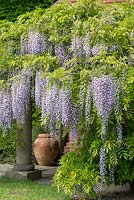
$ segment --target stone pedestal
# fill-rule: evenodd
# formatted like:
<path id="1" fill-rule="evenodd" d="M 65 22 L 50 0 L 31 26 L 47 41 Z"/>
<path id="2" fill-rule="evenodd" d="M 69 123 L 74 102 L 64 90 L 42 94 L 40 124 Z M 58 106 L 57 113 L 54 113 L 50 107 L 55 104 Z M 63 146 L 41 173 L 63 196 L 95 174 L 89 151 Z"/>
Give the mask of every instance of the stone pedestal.
<path id="1" fill-rule="evenodd" d="M 25 118 L 24 122 L 17 122 L 18 126 L 17 136 L 16 141 L 16 164 L 15 164 L 13 169 L 17 171 L 32 171 L 34 169 L 34 165 L 32 163 L 32 107 L 33 106 L 29 105 L 27 112 L 25 116 Z M 31 99 L 28 101 L 31 102 Z M 31 98 L 30 96 L 29 98 Z"/>
<path id="2" fill-rule="evenodd" d="M 7 171 L 5 174 L 6 177 L 16 180 L 32 180 L 32 181 L 42 178 L 42 171 L 40 170 L 26 171 L 19 171 L 9 170 L 11 171 Z"/>

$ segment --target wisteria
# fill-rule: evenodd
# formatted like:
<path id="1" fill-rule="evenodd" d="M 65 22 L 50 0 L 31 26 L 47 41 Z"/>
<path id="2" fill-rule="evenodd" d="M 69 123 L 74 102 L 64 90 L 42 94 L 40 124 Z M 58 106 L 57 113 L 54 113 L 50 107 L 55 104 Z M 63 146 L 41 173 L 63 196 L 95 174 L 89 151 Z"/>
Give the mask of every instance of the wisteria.
<path id="1" fill-rule="evenodd" d="M 109 172 L 109 174 L 111 182 L 113 182 L 113 184 L 115 179 L 114 174 L 114 168 L 112 167 Z"/>
<path id="2" fill-rule="evenodd" d="M 117 50 L 117 45 L 113 45 L 115 44 L 111 45 L 109 49 L 107 50 L 111 53 L 116 50 Z"/>
<path id="3" fill-rule="evenodd" d="M 46 108 L 47 112 L 49 115 L 49 125 L 50 133 L 51 135 L 55 135 L 55 125 L 57 121 L 58 123 L 61 119 L 60 118 L 59 101 L 59 96 L 58 89 L 56 85 L 53 85 L 49 90 L 49 94 L 47 99 L 46 97 L 47 102 L 46 100 Z"/>
<path id="4" fill-rule="evenodd" d="M 42 104 L 43 93 L 45 92 L 46 80 L 43 76 L 43 78 L 41 77 L 42 73 L 41 71 L 36 71 L 35 82 L 35 102 L 38 107 L 41 108 Z"/>
<path id="5" fill-rule="evenodd" d="M 59 89 L 58 86 L 59 85 L 54 84 L 53 86 L 49 87 L 47 87 L 43 94 L 41 112 L 42 110 L 42 118 L 44 118 L 46 117 L 49 122 L 48 128 L 49 128 L 51 136 L 55 134 L 55 126 L 57 122 L 61 123 L 63 126 L 71 129 L 71 132 L 72 136 L 74 139 L 75 140 L 77 136 L 76 137 L 78 130 L 77 132 L 77 127 L 78 115 L 76 112 L 76 110 L 71 98 L 71 91 L 68 89 L 62 89 L 64 88 Z"/>
<path id="6" fill-rule="evenodd" d="M 62 65 L 68 61 L 70 57 L 68 48 L 70 48 L 66 45 L 68 44 L 62 43 L 60 44 L 55 46 L 55 54 L 57 57 L 57 59 L 58 57 Z"/>
<path id="7" fill-rule="evenodd" d="M 84 38 L 83 36 L 83 52 L 85 56 L 86 57 L 91 56 L 91 51 L 92 49 L 90 43 L 90 32 L 88 32 L 85 36 Z"/>
<path id="8" fill-rule="evenodd" d="M 0 126 L 2 129 L 3 133 L 5 133 L 7 129 L 7 128 L 11 128 L 12 120 L 12 114 L 11 99 L 11 94 L 10 90 L 6 89 L 1 89 L 0 92 Z"/>
<path id="9" fill-rule="evenodd" d="M 102 119 L 102 141 L 105 142 L 106 138 L 106 131 L 109 115 L 113 107 L 115 102 L 115 98 L 116 90 L 113 79 L 109 76 L 103 76 L 99 78 L 95 77 L 94 77 L 91 84 L 92 93 L 93 97 L 93 101 L 96 108 L 98 114 Z M 101 146 L 100 153 L 100 169 L 101 181 L 104 182 L 105 178 L 105 152 L 103 148 Z"/>
<path id="10" fill-rule="evenodd" d="M 60 103 L 60 107 L 61 117 L 62 123 L 65 127 L 69 127 L 71 125 L 74 118 L 74 113 L 73 104 L 71 98 L 71 93 L 70 89 L 65 89 L 61 88 L 59 92 Z"/>
<path id="11" fill-rule="evenodd" d="M 105 52 L 107 49 L 107 47 L 103 44 L 97 44 L 93 46 L 91 50 L 92 56 L 95 56 L 99 54 L 100 52 L 100 51 L 104 50 Z"/>
<path id="12" fill-rule="evenodd" d="M 91 99 L 93 99 L 93 104 L 94 104 L 98 114 L 101 118 L 102 124 L 101 123 L 102 129 L 102 134 L 101 138 L 103 143 L 103 145 L 106 140 L 107 127 L 109 116 L 114 107 L 116 119 L 118 117 L 119 113 L 119 88 L 117 83 L 115 79 L 114 80 L 111 76 L 105 75 L 104 75 L 99 78 L 95 77 L 94 77 L 91 83 L 91 84 L 87 90 L 86 98 L 85 111 L 85 115 L 86 127 L 89 128 L 90 122 L 90 109 Z M 101 182 L 104 182 L 105 180 L 105 170 L 106 172 L 105 165 L 105 151 L 103 147 L 101 147 L 100 150 L 100 168 Z M 117 119 L 117 139 L 120 140 L 122 139 L 122 128 L 121 124 Z"/>
<path id="13" fill-rule="evenodd" d="M 72 38 L 71 45 L 71 49 L 75 56 L 79 58 L 81 58 L 83 55 L 83 38 L 79 36 L 74 36 L 76 37 Z"/>
<path id="14" fill-rule="evenodd" d="M 107 123 L 110 112 L 112 109 L 115 102 L 115 98 L 116 91 L 114 87 L 112 78 L 109 76 L 103 76 L 99 78 L 95 77 L 93 78 L 91 86 L 92 88 L 93 101 L 96 108 L 99 116 L 100 116 L 105 123 L 106 121 Z"/>
<path id="15" fill-rule="evenodd" d="M 21 55 L 28 54 L 28 36 L 24 35 L 22 35 L 20 41 L 20 53 Z"/>
<path id="16" fill-rule="evenodd" d="M 26 72 L 22 72 L 19 76 L 18 74 L 17 80 L 13 81 L 11 89 L 12 99 L 12 104 L 13 118 L 17 120 L 17 123 L 22 124 L 24 123 L 26 115 L 29 111 L 30 100 L 31 96 L 31 72 L 25 71 Z"/>
<path id="17" fill-rule="evenodd" d="M 91 100 L 91 92 L 90 85 L 87 91 L 86 98 L 85 111 L 85 115 L 86 127 L 89 128 L 90 124 L 90 114 Z"/>
<path id="18" fill-rule="evenodd" d="M 47 49 L 48 44 L 47 39 L 44 35 L 36 31 L 29 31 L 28 35 L 26 36 L 22 36 L 21 39 L 21 55 L 28 54 L 26 53 L 31 54 L 36 54 L 45 52 Z"/>
<path id="19" fill-rule="evenodd" d="M 105 167 L 105 152 L 104 147 L 101 147 L 100 150 L 100 171 L 101 179 L 101 183 L 104 183 L 105 181 L 106 165 Z"/>

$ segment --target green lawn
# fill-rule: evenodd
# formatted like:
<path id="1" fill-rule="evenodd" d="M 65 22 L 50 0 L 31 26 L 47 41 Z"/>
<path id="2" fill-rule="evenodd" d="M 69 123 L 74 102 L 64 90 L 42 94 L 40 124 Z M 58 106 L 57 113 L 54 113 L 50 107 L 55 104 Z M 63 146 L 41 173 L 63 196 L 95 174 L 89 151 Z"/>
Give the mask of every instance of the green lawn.
<path id="1" fill-rule="evenodd" d="M 66 200 L 68 199 L 64 194 L 60 192 L 59 194 L 56 190 L 56 189 L 49 185 L 41 184 L 34 183 L 30 181 L 17 181 L 6 179 L 8 178 L 1 177 L 0 180 L 0 200 Z"/>

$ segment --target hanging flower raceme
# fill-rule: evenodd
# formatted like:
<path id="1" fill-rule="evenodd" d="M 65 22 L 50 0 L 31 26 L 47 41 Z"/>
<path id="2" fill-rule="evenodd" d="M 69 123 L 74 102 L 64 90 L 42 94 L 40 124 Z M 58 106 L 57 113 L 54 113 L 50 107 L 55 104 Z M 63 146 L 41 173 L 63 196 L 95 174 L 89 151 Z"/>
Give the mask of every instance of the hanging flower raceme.
<path id="1" fill-rule="evenodd" d="M 108 48 L 104 45 L 106 44 L 97 44 L 93 46 L 91 50 L 91 52 L 92 56 L 96 56 L 97 55 L 102 51 L 107 51 Z"/>
<path id="2" fill-rule="evenodd" d="M 105 122 L 107 122 L 109 117 L 109 115 L 114 105 L 115 101 L 116 88 L 114 87 L 114 83 L 113 79 L 109 76 L 103 76 L 99 78 L 94 77 L 91 84 L 91 88 L 93 97 L 93 101 L 96 108 L 98 114 L 102 119 Z"/>
<path id="3" fill-rule="evenodd" d="M 35 82 L 35 101 L 36 105 L 40 108 L 42 107 L 42 102 L 43 96 L 45 92 L 46 82 L 46 78 L 43 78 L 41 77 L 42 73 L 41 71 L 36 71 Z"/>
<path id="4" fill-rule="evenodd" d="M 66 45 L 68 44 L 62 43 L 60 44 L 55 46 L 55 55 L 58 59 L 59 57 L 59 60 L 61 64 L 62 65 L 66 63 L 69 59 L 70 57 L 68 48 L 70 48 Z"/>
<path id="5" fill-rule="evenodd" d="M 83 38 L 79 36 L 74 36 L 76 37 L 72 38 L 71 45 L 71 49 L 74 54 L 77 58 L 82 58 L 83 56 Z"/>
<path id="6" fill-rule="evenodd" d="M 87 128 L 89 128 L 90 122 L 90 111 L 91 97 L 92 95 L 93 103 L 94 104 L 98 114 L 101 118 L 102 124 L 101 123 L 102 129 L 102 136 L 101 136 L 103 144 L 106 140 L 107 127 L 109 116 L 113 108 L 114 108 L 116 119 L 117 117 L 117 140 L 121 140 L 122 138 L 122 128 L 121 124 L 118 120 L 118 116 L 120 111 L 119 106 L 119 93 L 120 93 L 118 85 L 116 80 L 112 78 L 113 77 L 106 75 L 104 75 L 99 78 L 95 77 L 94 77 L 89 88 L 88 87 L 86 98 L 85 112 L 86 120 L 86 124 Z M 105 174 L 106 170 L 105 167 L 105 151 L 103 145 L 100 149 L 100 168 L 101 182 L 104 183 L 105 181 Z"/>
<path id="7" fill-rule="evenodd" d="M 92 51 L 91 53 L 92 49 L 90 43 L 90 32 L 86 32 L 88 33 L 83 37 L 83 53 L 85 56 L 86 57 L 91 56 Z"/>
<path id="8" fill-rule="evenodd" d="M 104 183 L 105 181 L 106 165 L 105 167 L 105 151 L 104 147 L 101 147 L 100 150 L 100 173 L 101 179 L 101 183 Z"/>
<path id="9" fill-rule="evenodd" d="M 60 107 L 61 121 L 64 127 L 66 127 L 70 128 L 70 132 L 71 138 L 73 141 L 77 141 L 77 137 L 78 131 L 77 127 L 78 123 L 78 112 L 77 112 L 74 104 L 71 97 L 71 90 L 67 88 L 68 89 L 61 88 L 59 92 L 60 98 L 59 96 L 60 100 Z"/>
<path id="10" fill-rule="evenodd" d="M 51 87 L 49 87 L 48 84 L 43 94 L 42 105 L 42 118 L 47 117 L 49 122 L 49 126 L 50 134 L 53 135 L 55 134 L 55 126 L 56 122 L 57 122 L 61 121 L 60 117 L 59 104 L 59 91 L 56 85 L 54 85 Z"/>
<path id="11" fill-rule="evenodd" d="M 77 126 L 77 116 L 75 108 L 71 98 L 71 91 L 68 89 L 63 89 L 62 87 L 60 90 L 57 84 L 55 84 L 50 87 L 49 83 L 49 79 L 46 86 L 46 87 L 43 93 L 42 104 L 41 113 L 42 111 L 42 119 L 45 118 L 47 118 L 48 123 L 48 127 L 51 135 L 55 135 L 55 127 L 57 122 L 61 124 L 65 127 L 69 128 L 72 130 L 72 134 L 74 138 L 76 138 Z"/>
<path id="12" fill-rule="evenodd" d="M 11 94 L 10 90 L 2 89 L 0 91 L 0 126 L 2 129 L 3 133 L 6 132 L 7 128 L 10 128 L 12 123 L 12 114 L 11 99 Z"/>
<path id="13" fill-rule="evenodd" d="M 13 118 L 17 120 L 17 123 L 22 124 L 24 123 L 26 115 L 29 111 L 29 107 L 31 99 L 31 72 L 27 71 L 24 71 L 26 72 L 22 72 L 19 76 L 18 74 L 17 80 L 14 80 L 12 84 L 11 90 L 12 94 L 12 102 Z"/>
<path id="14" fill-rule="evenodd" d="M 43 53 L 47 50 L 48 44 L 47 39 L 44 35 L 39 32 L 35 31 L 29 31 L 28 35 L 26 36 L 22 36 L 21 39 L 21 55 L 28 54 L 36 54 Z"/>
<path id="15" fill-rule="evenodd" d="M 62 124 L 66 127 L 67 127 L 71 124 L 73 117 L 73 107 L 71 97 L 71 93 L 70 89 L 65 89 L 61 88 L 59 92 L 60 104 L 60 108 L 61 116 Z"/>
<path id="16" fill-rule="evenodd" d="M 90 126 L 90 114 L 91 100 L 91 92 L 90 85 L 87 91 L 86 97 L 85 108 L 85 117 L 86 127 L 89 128 Z"/>

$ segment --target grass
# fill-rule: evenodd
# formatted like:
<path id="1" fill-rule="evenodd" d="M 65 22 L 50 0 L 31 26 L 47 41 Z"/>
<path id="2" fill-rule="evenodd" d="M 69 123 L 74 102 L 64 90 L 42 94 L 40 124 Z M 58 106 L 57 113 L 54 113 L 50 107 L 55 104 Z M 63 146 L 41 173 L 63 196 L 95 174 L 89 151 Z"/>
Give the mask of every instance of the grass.
<path id="1" fill-rule="evenodd" d="M 0 200 L 67 200 L 68 198 L 62 192 L 58 193 L 56 189 L 50 185 L 46 184 L 38 184 L 31 181 L 16 181 L 8 179 L 4 177 L 0 177 Z"/>

